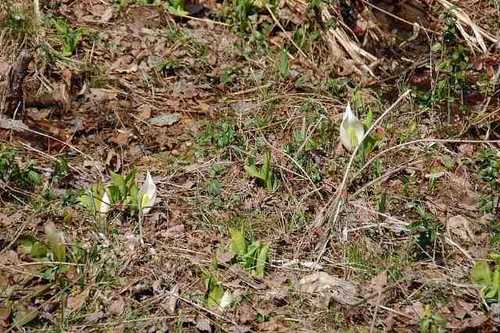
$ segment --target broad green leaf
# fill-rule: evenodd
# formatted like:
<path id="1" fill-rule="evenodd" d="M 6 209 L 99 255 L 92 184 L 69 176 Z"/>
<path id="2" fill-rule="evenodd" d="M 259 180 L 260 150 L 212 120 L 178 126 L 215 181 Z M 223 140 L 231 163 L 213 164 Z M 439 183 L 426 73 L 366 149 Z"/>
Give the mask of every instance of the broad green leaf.
<path id="1" fill-rule="evenodd" d="M 253 177 L 259 179 L 264 179 L 263 175 L 257 169 L 255 165 L 245 165 L 244 168 L 247 173 L 250 177 Z"/>
<path id="2" fill-rule="evenodd" d="M 284 48 L 281 53 L 280 57 L 279 68 L 279 73 L 281 78 L 286 79 L 289 75 L 290 71 L 289 70 L 289 57 L 288 52 L 286 48 Z"/>
<path id="3" fill-rule="evenodd" d="M 471 278 L 474 283 L 476 283 L 487 286 L 491 284 L 492 282 L 492 273 L 487 262 L 485 261 L 480 261 L 475 264 L 475 265 L 472 270 L 471 274 Z"/>
<path id="4" fill-rule="evenodd" d="M 222 298 L 224 294 L 224 290 L 222 286 L 213 275 L 209 273 L 205 273 L 206 277 L 205 278 L 205 285 L 207 289 L 207 296 L 206 300 L 208 308 L 214 308 L 218 307 Z"/>
<path id="5" fill-rule="evenodd" d="M 263 175 L 264 180 L 267 183 L 271 176 L 271 162 L 272 156 L 270 151 L 265 152 L 264 161 L 261 174 Z"/>
<path id="6" fill-rule="evenodd" d="M 232 251 L 237 255 L 240 256 L 244 256 L 247 251 L 247 243 L 244 236 L 243 232 L 240 230 L 232 228 L 230 228 L 231 246 Z"/>
<path id="7" fill-rule="evenodd" d="M 265 244 L 261 246 L 258 256 L 255 268 L 255 276 L 259 278 L 263 278 L 264 276 L 266 265 L 268 260 L 269 252 L 270 248 L 268 244 Z"/>

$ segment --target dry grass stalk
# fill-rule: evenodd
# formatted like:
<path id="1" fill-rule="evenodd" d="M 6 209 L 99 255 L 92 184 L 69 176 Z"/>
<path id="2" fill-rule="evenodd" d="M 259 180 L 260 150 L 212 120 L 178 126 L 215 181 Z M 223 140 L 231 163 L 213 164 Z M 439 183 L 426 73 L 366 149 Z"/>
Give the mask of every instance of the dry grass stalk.
<path id="1" fill-rule="evenodd" d="M 353 70 L 354 70 L 359 74 L 368 74 L 374 77 L 375 76 L 367 62 L 372 63 L 376 62 L 377 58 L 363 49 L 350 39 L 347 33 L 340 27 L 327 29 L 327 39 L 333 56 L 335 61 L 340 61 L 344 67 L 351 65 Z M 325 5 L 321 10 L 322 20 L 327 21 L 332 20 L 332 16 Z"/>
<path id="2" fill-rule="evenodd" d="M 340 24 L 336 27 L 330 27 L 326 32 L 325 40 L 327 41 L 333 57 L 333 62 L 341 64 L 342 68 L 345 73 L 355 72 L 361 76 L 369 75 L 375 78 L 375 76 L 371 68 L 372 63 L 377 63 L 378 59 L 373 55 L 365 50 L 349 37 L 349 34 L 345 31 L 343 26 Z M 302 0 L 292 0 L 287 3 L 296 13 L 303 13 L 307 11 L 308 4 Z M 319 13 L 324 23 L 333 20 L 339 21 L 340 20 L 329 13 L 333 6 L 322 5 Z"/>
<path id="3" fill-rule="evenodd" d="M 444 8 L 455 16 L 457 20 L 456 25 L 458 29 L 471 49 L 473 50 L 475 48 L 480 50 L 484 53 L 488 53 L 488 49 L 484 40 L 484 38 L 496 44 L 498 43 L 498 40 L 492 35 L 483 29 L 473 22 L 469 16 L 460 8 L 456 5 L 451 3 L 446 0 L 437 0 Z M 466 26 L 470 27 L 474 35 L 469 34 L 466 30 Z"/>

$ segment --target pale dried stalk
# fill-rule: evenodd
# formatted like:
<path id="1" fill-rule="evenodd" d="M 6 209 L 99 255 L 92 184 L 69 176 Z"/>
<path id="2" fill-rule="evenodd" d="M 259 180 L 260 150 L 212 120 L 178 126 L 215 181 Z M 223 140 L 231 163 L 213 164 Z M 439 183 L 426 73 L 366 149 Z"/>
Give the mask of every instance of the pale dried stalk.
<path id="1" fill-rule="evenodd" d="M 354 41 L 349 36 L 341 26 L 334 28 L 329 28 L 326 32 L 327 36 L 325 38 L 328 43 L 333 57 L 333 61 L 341 64 L 344 70 L 353 70 L 359 75 L 363 76 L 367 74 L 375 78 L 375 76 L 370 67 L 370 64 L 377 63 L 378 59 L 373 55 L 362 48 Z M 298 13 L 304 13 L 307 9 L 308 3 L 302 0 L 291 0 L 287 2 L 294 11 Z M 321 17 L 324 22 L 328 22 L 334 18 L 329 11 L 329 6 L 323 5 L 320 11 Z"/>
<path id="2" fill-rule="evenodd" d="M 40 5 L 39 0 L 34 0 L 33 3 L 34 11 L 34 15 L 37 27 L 38 26 L 39 26 L 41 22 L 41 18 Z"/>
<path id="3" fill-rule="evenodd" d="M 345 31 L 339 27 L 335 28 L 336 29 L 330 28 L 328 31 L 328 40 L 330 48 L 335 60 L 343 61 L 345 63 L 346 56 L 350 57 L 354 62 L 353 70 L 354 69 L 360 74 L 366 73 L 375 78 L 375 75 L 366 63 L 367 62 L 373 63 L 377 61 L 377 58 L 363 49 L 350 39 Z M 332 19 L 332 16 L 329 12 L 327 7 L 323 6 L 321 10 L 322 19 L 326 22 Z M 339 47 L 339 43 L 342 48 Z"/>

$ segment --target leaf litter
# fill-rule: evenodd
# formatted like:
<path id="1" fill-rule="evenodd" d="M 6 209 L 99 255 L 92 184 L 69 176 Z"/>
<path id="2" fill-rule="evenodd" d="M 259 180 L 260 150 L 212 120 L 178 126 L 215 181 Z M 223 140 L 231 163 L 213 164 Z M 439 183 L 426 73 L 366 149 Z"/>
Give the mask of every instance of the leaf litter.
<path id="1" fill-rule="evenodd" d="M 0 104 L 8 94 L 8 72 L 15 66 L 20 51 L 16 40 L 24 37 L 33 57 L 24 86 L 25 110 L 21 115 L 0 118 L 0 182 L 2 186 L 0 283 L 9 292 L 0 304 L 0 328 L 29 330 L 56 322 L 62 309 L 68 330 L 110 326 L 119 321 L 126 321 L 116 331 L 170 330 L 177 325 L 202 331 L 328 331 L 355 327 L 414 331 L 423 324 L 436 329 L 444 317 L 449 329 L 492 331 L 498 321 L 498 303 L 485 304 L 479 289 L 472 286 L 469 274 L 472 264 L 463 251 L 479 261 L 498 251 L 494 238 L 498 225 L 498 142 L 498 133 L 494 78 L 497 52 L 487 17 L 494 17 L 494 8 L 481 2 L 483 16 L 466 0 L 445 16 L 427 0 L 398 6 L 385 1 L 364 1 L 353 7 L 350 1 L 337 5 L 284 1 L 274 7 L 255 2 L 249 7 L 206 2 L 202 11 L 184 8 L 198 17 L 184 18 L 169 14 L 166 1 L 149 4 L 102 1 L 73 1 L 56 7 L 40 4 L 42 15 L 64 18 L 73 30 L 86 29 L 70 57 L 59 57 L 68 38 L 46 25 L 36 43 L 28 31 L 21 37 L 9 25 L 0 37 Z M 350 205 L 339 206 L 339 224 L 310 229 L 313 218 L 335 193 L 347 165 L 345 151 L 339 151 L 341 114 L 350 102 L 363 122 L 375 118 L 403 92 L 393 88 L 407 82 L 413 96 L 398 107 L 363 144 L 352 168 L 358 170 L 384 149 L 395 148 L 375 158 L 341 195 Z M 129 212 L 130 200 L 118 200 L 106 192 L 97 208 L 103 213 L 91 218 L 75 202 L 73 193 L 110 180 L 110 170 L 125 174 L 132 169 L 155 176 L 154 193 L 144 188 L 153 204 L 143 204 L 142 219 Z M 273 186 L 263 187 L 245 175 L 245 168 L 269 153 L 269 173 L 275 177 Z M 208 306 L 202 275 L 209 270 L 216 281 L 217 306 Z M 251 249 L 231 249 L 231 229 L 241 227 Z M 43 174 L 44 190 L 21 187 L 31 179 L 13 176 Z M 468 142 L 416 143 L 395 149 L 401 143 L 434 137 Z M 69 182 L 56 182 L 65 159 L 71 167 Z M 28 29 L 28 16 L 10 22 Z M 0 17 L 13 14 L 7 5 L 1 4 Z M 31 2 L 19 1 L 19 7 L 32 13 Z M 18 148 L 16 157 L 4 149 L 3 144 Z M 339 242 L 341 230 L 349 230 L 347 242 Z M 424 34 L 431 34 L 436 44 L 430 45 Z M 343 23 L 332 27 L 329 16 Z M 360 199 L 350 197 L 358 187 Z M 422 163 L 405 165 L 417 157 Z"/>

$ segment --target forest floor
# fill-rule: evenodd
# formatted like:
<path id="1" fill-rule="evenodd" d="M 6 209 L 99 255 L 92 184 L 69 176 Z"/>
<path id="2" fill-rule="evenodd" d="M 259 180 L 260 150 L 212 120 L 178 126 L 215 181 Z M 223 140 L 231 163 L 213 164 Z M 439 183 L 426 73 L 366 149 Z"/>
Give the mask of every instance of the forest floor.
<path id="1" fill-rule="evenodd" d="M 226 332 L 496 332 L 500 324 L 500 78 L 500 5 L 497 0 L 455 1 L 460 7 L 445 8 L 447 1 L 315 1 L 289 0 L 274 2 L 243 0 L 191 3 L 175 0 L 94 0 L 6 1 L 0 7 L 0 332 Z M 348 101 L 363 122 L 367 137 L 353 154 L 342 147 L 338 131 Z M 156 200 L 150 211 L 143 211 L 136 198 L 148 171 L 156 185 Z M 102 201 L 104 188 L 108 187 L 111 208 L 104 213 Z M 349 40 L 358 53 L 342 44 Z"/>

